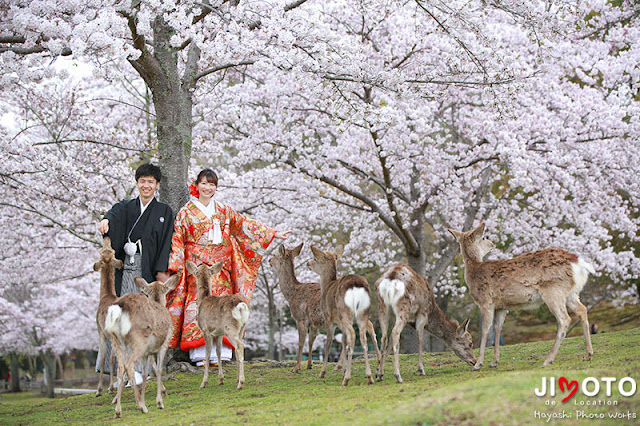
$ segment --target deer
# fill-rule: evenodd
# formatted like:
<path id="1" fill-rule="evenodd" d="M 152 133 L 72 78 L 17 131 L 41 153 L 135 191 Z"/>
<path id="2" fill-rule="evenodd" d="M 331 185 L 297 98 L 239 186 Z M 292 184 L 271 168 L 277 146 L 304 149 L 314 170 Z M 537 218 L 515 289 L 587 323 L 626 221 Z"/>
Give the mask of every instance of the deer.
<path id="1" fill-rule="evenodd" d="M 234 348 L 238 367 L 238 380 L 237 389 L 241 390 L 245 385 L 244 364 L 244 346 L 242 341 L 245 331 L 245 327 L 250 315 L 250 308 L 241 295 L 237 294 L 216 297 L 212 295 L 211 286 L 211 277 L 221 271 L 223 267 L 223 262 L 218 262 L 210 267 L 205 264 L 198 266 L 192 261 L 186 261 L 187 271 L 196 277 L 197 285 L 197 304 L 198 310 L 197 321 L 205 340 L 205 352 L 204 373 L 200 388 L 207 387 L 209 371 L 209 361 L 214 335 L 216 338 L 216 351 L 219 361 L 221 358 L 222 338 L 225 334 Z M 219 385 L 224 385 L 224 376 L 222 366 L 222 362 L 218 362 Z"/>
<path id="2" fill-rule="evenodd" d="M 484 237 L 485 224 L 481 223 L 476 229 L 467 232 L 449 231 L 456 239 L 460 246 L 465 267 L 465 279 L 471 295 L 481 312 L 482 323 L 480 353 L 473 370 L 479 370 L 483 364 L 488 333 L 493 323 L 495 333 L 494 359 L 490 367 L 497 367 L 499 360 L 499 340 L 505 317 L 509 310 L 518 309 L 537 309 L 544 303 L 548 306 L 558 323 L 556 339 L 542 367 L 547 366 L 553 362 L 570 324 L 570 318 L 567 308 L 578 315 L 582 323 L 586 346 L 585 360 L 590 360 L 593 355 L 587 309 L 580 301 L 579 296 L 588 279 L 589 274 L 596 274 L 592 265 L 582 258 L 563 249 L 553 248 L 527 253 L 511 259 L 482 261 L 484 257 L 495 247 L 494 243 Z"/>
<path id="3" fill-rule="evenodd" d="M 110 238 L 107 237 L 103 239 L 103 246 L 100 252 L 100 258 L 93 266 L 94 271 L 100 271 L 100 294 L 98 307 L 96 315 L 97 330 L 99 335 L 100 357 L 97 361 L 100 368 L 98 388 L 95 396 L 98 397 L 102 395 L 103 387 L 103 376 L 104 372 L 107 348 L 107 342 L 111 340 L 111 335 L 105 330 L 104 326 L 108 308 L 117 298 L 115 287 L 115 268 L 121 269 L 123 266 L 123 262 L 115 258 L 115 252 L 112 247 Z M 108 391 L 113 393 L 114 387 L 113 373 L 115 366 L 115 351 L 112 350 L 110 364 L 110 378 Z"/>
<path id="4" fill-rule="evenodd" d="M 296 323 L 299 337 L 298 345 L 297 362 L 293 372 L 298 374 L 301 369 L 301 361 L 303 349 L 308 330 L 309 341 L 308 345 L 309 351 L 309 356 L 306 369 L 312 369 L 312 356 L 313 344 L 317 335 L 317 330 L 324 325 L 324 315 L 321 303 L 321 288 L 320 283 L 300 283 L 294 273 L 294 260 L 301 252 L 303 243 L 292 249 L 288 249 L 281 245 L 276 253 L 269 260 L 269 264 L 276 270 L 281 290 L 289 305 L 291 314 Z"/>
<path id="5" fill-rule="evenodd" d="M 378 362 L 381 360 L 373 325 L 369 319 L 371 300 L 369 285 L 364 277 L 356 275 L 346 275 L 337 279 L 337 260 L 343 253 L 344 247 L 340 245 L 335 252 L 321 250 L 315 246 L 311 246 L 314 259 L 308 262 L 308 268 L 320 275 L 321 279 L 321 301 L 325 319 L 325 327 L 327 331 L 327 339 L 325 345 L 325 354 L 320 378 L 324 378 L 326 371 L 329 351 L 336 325 L 343 331 L 343 350 L 345 354 L 345 370 L 342 385 L 347 386 L 351 378 L 352 358 L 355 341 L 354 318 L 357 322 L 360 333 L 360 341 L 364 351 L 365 369 L 365 374 L 368 384 L 374 383 L 369 362 L 366 333 L 368 332 L 372 338 Z"/>
<path id="6" fill-rule="evenodd" d="M 121 397 L 123 385 L 123 377 L 125 370 L 128 378 L 133 378 L 135 365 L 147 355 L 149 361 L 152 365 L 157 379 L 157 390 L 156 403 L 159 410 L 164 408 L 162 396 L 166 394 L 166 390 L 161 381 L 163 361 L 173 332 L 171 319 L 166 306 L 166 294 L 175 288 L 179 280 L 178 275 L 173 275 L 164 283 L 156 281 L 150 284 L 142 277 L 134 277 L 134 283 L 144 294 L 136 294 L 130 293 L 119 298 L 108 309 L 105 324 L 105 329 L 112 334 L 112 343 L 119 361 L 118 366 L 118 386 L 116 395 L 114 399 L 115 405 L 116 418 L 121 418 Z M 139 394 L 135 380 L 131 380 L 134 395 L 138 408 L 144 413 L 148 413 L 145 401 L 145 388 L 146 380 L 142 382 Z M 146 363 L 142 362 L 142 376 L 146 378 Z"/>
<path id="7" fill-rule="evenodd" d="M 454 352 L 458 357 L 472 366 L 476 363 L 473 351 L 473 344 L 471 335 L 468 331 L 469 319 L 465 320 L 461 326 L 455 319 L 449 319 L 437 304 L 432 290 L 427 280 L 408 265 L 396 264 L 386 269 L 375 284 L 378 296 L 378 310 L 381 329 L 381 348 L 382 358 L 378 365 L 377 380 L 382 381 L 384 373 L 384 363 L 389 354 L 392 346 L 394 353 L 394 373 L 397 383 L 403 383 L 399 367 L 399 342 L 401 333 L 408 322 L 414 322 L 418 338 L 418 374 L 424 376 L 425 372 L 422 360 L 422 349 L 423 331 L 425 327 L 430 333 L 444 341 Z M 388 325 L 391 311 L 395 314 L 395 321 L 391 334 L 391 340 L 386 351 Z"/>

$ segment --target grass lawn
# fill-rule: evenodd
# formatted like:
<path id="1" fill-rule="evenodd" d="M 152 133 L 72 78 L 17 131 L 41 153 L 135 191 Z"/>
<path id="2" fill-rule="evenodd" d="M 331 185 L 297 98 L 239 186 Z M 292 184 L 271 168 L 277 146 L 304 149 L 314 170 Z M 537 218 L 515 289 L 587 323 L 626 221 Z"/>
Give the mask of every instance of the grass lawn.
<path id="1" fill-rule="evenodd" d="M 392 364 L 387 364 L 385 380 L 370 386 L 365 383 L 363 360 L 355 362 L 354 375 L 348 387 L 341 387 L 341 372 L 329 372 L 324 380 L 318 378 L 320 364 L 316 362 L 313 369 L 297 374 L 291 372 L 293 363 L 286 367 L 276 367 L 268 363 L 248 363 L 246 370 L 247 383 L 243 390 L 237 392 L 235 385 L 237 379 L 235 365 L 227 366 L 226 382 L 222 387 L 216 384 L 216 374 L 210 374 L 210 385 L 200 391 L 201 374 L 178 373 L 165 382 L 168 392 L 163 411 L 155 407 L 155 383 L 148 386 L 146 399 L 150 412 L 146 415 L 137 411 L 130 389 L 123 394 L 123 420 L 114 420 L 110 396 L 85 395 L 51 400 L 4 394 L 0 403 L 0 424 L 165 424 L 199 425 L 216 423 L 287 424 L 545 424 L 547 415 L 571 415 L 565 419 L 552 419 L 549 423 L 632 424 L 640 422 L 640 391 L 629 397 L 620 395 L 615 381 L 612 395 L 607 397 L 603 386 L 598 396 L 586 397 L 580 389 L 566 404 L 561 401 L 569 393 L 562 393 L 556 385 L 556 396 L 535 396 L 534 389 L 541 387 L 542 377 L 563 377 L 580 382 L 587 377 L 632 377 L 636 382 L 640 380 L 640 362 L 637 357 L 640 344 L 640 328 L 593 335 L 595 355 L 592 361 L 582 361 L 585 352 L 583 337 L 568 338 L 562 345 L 554 364 L 547 368 L 540 367 L 553 341 L 546 341 L 505 346 L 501 351 L 501 363 L 497 369 L 487 368 L 475 373 L 452 353 L 425 354 L 426 377 L 415 375 L 417 355 L 403 355 L 400 360 L 404 384 L 394 383 Z M 575 419 L 579 410 L 587 416 L 605 416 L 593 419 Z M 609 419 L 614 415 L 631 415 L 631 419 Z M 582 405 L 588 402 L 604 404 L 616 402 L 617 406 L 601 405 Z"/>

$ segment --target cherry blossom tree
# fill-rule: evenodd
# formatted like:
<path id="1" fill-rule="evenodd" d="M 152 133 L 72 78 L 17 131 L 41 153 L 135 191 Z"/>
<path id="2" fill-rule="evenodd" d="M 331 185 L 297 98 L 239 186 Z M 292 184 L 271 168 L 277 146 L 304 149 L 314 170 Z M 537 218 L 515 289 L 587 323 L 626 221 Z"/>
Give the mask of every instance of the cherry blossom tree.
<path id="1" fill-rule="evenodd" d="M 508 256 L 550 246 L 561 246 L 590 258 L 625 293 L 621 283 L 638 276 L 640 265 L 633 251 L 638 235 L 636 174 L 631 172 L 637 161 L 638 120 L 637 6 L 582 3 L 561 4 L 475 3 L 432 5 L 418 1 L 411 4 L 388 2 L 376 8 L 356 4 L 328 3 L 310 5 L 290 36 L 277 38 L 290 49 L 284 58 L 270 45 L 263 60 L 230 80 L 211 87 L 212 105 L 202 112 L 212 118 L 206 124 L 214 142 L 227 141 L 239 163 L 265 165 L 254 176 L 254 187 L 263 188 L 275 199 L 298 198 L 290 206 L 311 227 L 323 227 L 327 235 L 348 234 L 352 248 L 347 255 L 354 267 L 385 267 L 394 256 L 404 259 L 448 295 L 464 291 L 451 264 L 459 249 L 445 229 L 469 229 L 483 219 L 501 251 L 497 256 Z M 630 244 L 615 250 L 611 242 L 616 234 L 625 234 Z"/>

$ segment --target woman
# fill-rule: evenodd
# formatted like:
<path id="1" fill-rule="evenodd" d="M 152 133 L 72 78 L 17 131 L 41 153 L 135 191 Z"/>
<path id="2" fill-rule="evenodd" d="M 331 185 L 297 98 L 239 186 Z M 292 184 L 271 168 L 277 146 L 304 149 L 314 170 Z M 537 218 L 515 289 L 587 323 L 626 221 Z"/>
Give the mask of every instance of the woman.
<path id="1" fill-rule="evenodd" d="M 212 169 L 204 169 L 199 173 L 195 184 L 190 187 L 193 198 L 177 213 L 172 241 L 172 251 L 169 261 L 169 271 L 182 275 L 180 282 L 174 291 L 167 295 L 168 306 L 173 322 L 173 336 L 169 348 L 175 348 L 180 342 L 180 348 L 185 351 L 189 350 L 192 363 L 204 359 L 204 338 L 197 324 L 197 293 L 195 277 L 186 272 L 185 264 L 188 259 L 199 265 L 204 263 L 210 265 L 224 260 L 223 270 L 213 278 L 213 296 L 240 294 L 248 303 L 252 297 L 262 257 L 254 251 L 259 247 L 267 249 L 274 237 L 285 241 L 291 231 L 279 232 L 234 211 L 229 207 L 213 199 L 219 179 Z M 231 351 L 229 342 L 224 337 L 222 358 L 230 359 Z"/>

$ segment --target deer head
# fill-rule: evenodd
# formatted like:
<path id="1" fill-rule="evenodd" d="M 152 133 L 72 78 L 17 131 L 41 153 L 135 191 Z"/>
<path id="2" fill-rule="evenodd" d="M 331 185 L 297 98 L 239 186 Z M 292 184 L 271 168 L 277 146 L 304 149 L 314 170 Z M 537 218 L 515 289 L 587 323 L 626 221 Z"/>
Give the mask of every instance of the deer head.
<path id="1" fill-rule="evenodd" d="M 308 268 L 322 276 L 324 271 L 326 271 L 327 267 L 333 267 L 334 269 L 338 258 L 343 254 L 344 250 L 344 246 L 340 245 L 334 252 L 330 251 L 323 251 L 312 245 L 311 250 L 315 258 L 311 260 L 307 263 Z"/>
<path id="2" fill-rule="evenodd" d="M 460 326 L 457 321 L 453 320 L 456 325 L 458 325 L 455 332 L 448 343 L 456 355 L 469 364 L 473 366 L 476 362 L 473 352 L 473 343 L 471 334 L 468 332 L 468 328 L 470 320 L 466 319 Z"/>
<path id="3" fill-rule="evenodd" d="M 186 265 L 187 271 L 196 277 L 198 298 L 200 302 L 204 297 L 212 294 L 211 289 L 211 277 L 216 274 L 218 274 L 223 268 L 224 262 L 222 261 L 218 262 L 211 266 L 204 264 L 198 266 L 193 262 L 187 259 Z"/>
<path id="4" fill-rule="evenodd" d="M 164 306 L 166 305 L 166 294 L 173 290 L 179 282 L 179 276 L 175 273 L 164 283 L 160 281 L 155 281 L 150 284 L 142 277 L 134 277 L 134 282 L 139 289 L 151 299 L 159 303 Z"/>
<path id="5" fill-rule="evenodd" d="M 465 232 L 448 229 L 451 234 L 455 237 L 460 246 L 464 258 L 477 262 L 482 262 L 483 258 L 495 247 L 495 244 L 483 236 L 485 224 L 481 223 L 475 230 Z"/>
<path id="6" fill-rule="evenodd" d="M 280 245 L 277 251 L 274 255 L 269 258 L 269 264 L 273 267 L 278 271 L 282 268 L 282 266 L 289 262 L 293 263 L 293 259 L 299 255 L 303 247 L 303 243 L 302 243 L 292 249 L 288 249 L 283 246 L 285 245 Z"/>
<path id="7" fill-rule="evenodd" d="M 100 252 L 100 259 L 95 263 L 93 267 L 94 271 L 98 271 L 107 266 L 113 267 L 119 269 L 123 268 L 123 262 L 115 258 L 115 252 L 111 246 L 111 239 L 107 237 L 103 239 L 103 246 Z"/>

